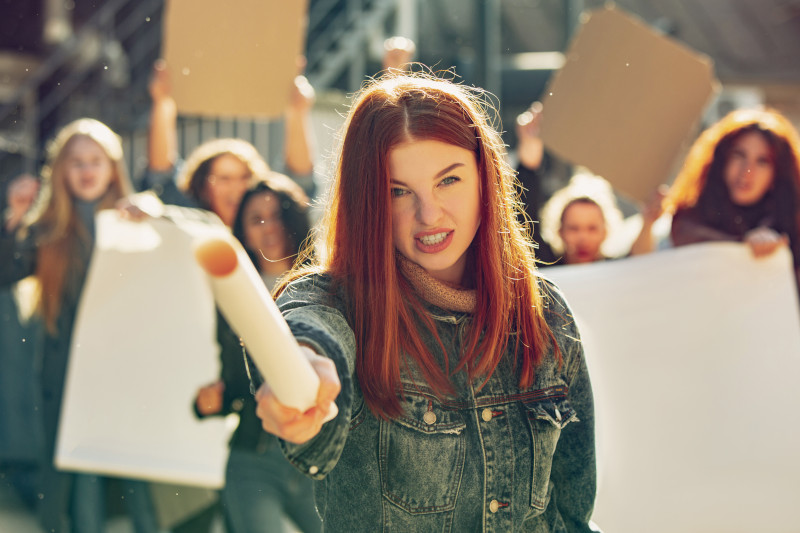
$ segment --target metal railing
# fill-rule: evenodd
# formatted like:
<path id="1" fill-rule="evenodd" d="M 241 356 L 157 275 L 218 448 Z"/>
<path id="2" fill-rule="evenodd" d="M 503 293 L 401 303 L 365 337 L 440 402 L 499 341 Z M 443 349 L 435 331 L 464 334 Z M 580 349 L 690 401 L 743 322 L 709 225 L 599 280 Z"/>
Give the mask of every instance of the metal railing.
<path id="1" fill-rule="evenodd" d="M 40 66 L 21 84 L 12 97 L 0 109 L 0 123 L 10 128 L 0 134 L 8 145 L 17 145 L 24 162 L 20 171 L 37 172 L 44 143 L 61 124 L 86 113 L 86 107 L 91 105 L 91 112 L 122 136 L 132 171 L 140 167 L 144 153 L 149 102 L 147 86 L 153 60 L 158 57 L 161 46 L 161 24 L 165 0 L 107 0 L 79 30 L 52 50 Z M 368 56 L 367 46 L 370 29 L 386 24 L 397 8 L 397 0 L 310 0 L 309 7 L 306 74 L 317 91 L 324 91 L 346 74 L 350 91 L 356 89 L 363 79 Z M 251 142 L 264 153 L 276 152 L 274 124 L 265 124 L 263 120 L 224 120 L 183 117 L 178 124 L 179 146 L 188 149 L 208 138 L 223 134 L 237 135 Z M 123 65 L 109 64 L 103 52 L 110 42 L 123 53 Z M 123 68 L 127 84 L 119 88 L 108 80 L 108 68 Z M 9 154 L 0 152 L 0 161 Z"/>

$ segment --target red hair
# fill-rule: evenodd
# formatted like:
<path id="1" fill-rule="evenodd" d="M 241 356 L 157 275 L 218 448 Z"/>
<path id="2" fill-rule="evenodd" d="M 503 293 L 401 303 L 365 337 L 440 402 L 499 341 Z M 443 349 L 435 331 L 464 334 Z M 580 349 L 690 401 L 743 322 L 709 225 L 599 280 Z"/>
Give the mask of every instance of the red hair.
<path id="1" fill-rule="evenodd" d="M 473 261 L 477 299 L 472 322 L 456 371 L 465 368 L 471 377 L 490 378 L 507 348 L 510 331 L 516 331 L 515 353 L 520 355 L 520 387 L 527 388 L 533 384 L 535 369 L 550 346 L 558 351 L 553 335 L 544 318 L 531 243 L 518 219 L 521 209 L 513 171 L 505 161 L 502 140 L 487 120 L 487 108 L 477 91 L 423 74 L 401 75 L 394 73 L 372 82 L 357 95 L 347 119 L 327 211 L 320 226 L 322 249 L 317 256 L 317 271 L 327 271 L 348 295 L 348 317 L 356 339 L 356 372 L 367 405 L 379 416 L 394 417 L 401 413 L 400 399 L 402 352 L 415 361 L 429 385 L 439 396 L 453 393 L 445 352 L 446 369 L 442 370 L 422 340 L 419 321 L 441 344 L 434 325 L 398 268 L 393 243 L 388 158 L 389 151 L 398 144 L 412 140 L 436 140 L 470 150 L 475 155 L 481 178 L 481 223 L 469 252 Z M 297 278 L 309 269 L 297 270 L 290 278 Z"/>

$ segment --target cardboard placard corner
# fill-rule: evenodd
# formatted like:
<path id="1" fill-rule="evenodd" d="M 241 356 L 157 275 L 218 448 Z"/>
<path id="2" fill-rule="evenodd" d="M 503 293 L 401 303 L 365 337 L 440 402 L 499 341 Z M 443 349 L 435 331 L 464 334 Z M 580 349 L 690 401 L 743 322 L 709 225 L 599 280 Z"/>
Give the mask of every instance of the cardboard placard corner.
<path id="1" fill-rule="evenodd" d="M 568 162 L 586 167 L 610 181 L 615 189 L 636 200 L 645 202 L 659 184 L 668 182 L 681 149 L 701 119 L 704 110 L 719 88 L 710 58 L 693 51 L 683 44 L 650 28 L 643 22 L 614 7 L 606 7 L 588 13 L 570 45 L 564 65 L 553 77 L 543 99 L 542 138 L 548 149 Z"/>

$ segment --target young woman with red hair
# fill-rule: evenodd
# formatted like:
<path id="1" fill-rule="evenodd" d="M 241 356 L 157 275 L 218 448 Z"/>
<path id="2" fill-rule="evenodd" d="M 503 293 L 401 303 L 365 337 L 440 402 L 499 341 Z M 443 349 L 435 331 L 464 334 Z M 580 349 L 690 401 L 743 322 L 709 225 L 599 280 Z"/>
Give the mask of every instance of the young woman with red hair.
<path id="1" fill-rule="evenodd" d="M 536 273 L 531 242 L 517 217 L 521 208 L 512 170 L 506 163 L 501 139 L 488 122 L 486 105 L 479 92 L 431 76 L 393 73 L 367 85 L 356 98 L 346 122 L 334 180 L 311 266 L 296 268 L 279 289 L 277 304 L 322 380 L 316 406 L 304 413 L 281 405 L 265 383 L 256 395 L 264 429 L 281 437 L 285 455 L 295 467 L 318 481 L 314 493 L 325 531 L 589 531 L 595 493 L 594 415 L 591 387 L 577 327 L 559 290 Z M 323 424 L 334 400 L 339 414 Z"/>
<path id="2" fill-rule="evenodd" d="M 793 255 L 795 268 L 800 282 L 800 139 L 796 130 L 786 118 L 774 110 L 743 109 L 732 112 L 703 132 L 694 144 L 666 200 L 666 207 L 674 212 L 671 236 L 675 246 L 707 241 L 740 241 L 748 244 L 756 257 L 772 254 L 778 247 L 788 245 Z"/>

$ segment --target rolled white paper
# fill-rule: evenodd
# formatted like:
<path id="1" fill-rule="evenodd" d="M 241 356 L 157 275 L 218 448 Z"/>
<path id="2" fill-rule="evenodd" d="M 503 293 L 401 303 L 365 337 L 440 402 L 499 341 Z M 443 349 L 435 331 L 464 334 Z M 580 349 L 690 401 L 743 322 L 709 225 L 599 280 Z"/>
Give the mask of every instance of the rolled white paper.
<path id="1" fill-rule="evenodd" d="M 195 258 L 208 274 L 216 303 L 231 327 L 240 337 L 257 367 L 280 403 L 304 412 L 315 405 L 320 379 L 304 355 L 250 259 L 240 244 L 232 239 L 215 235 L 198 240 L 195 245 Z"/>

